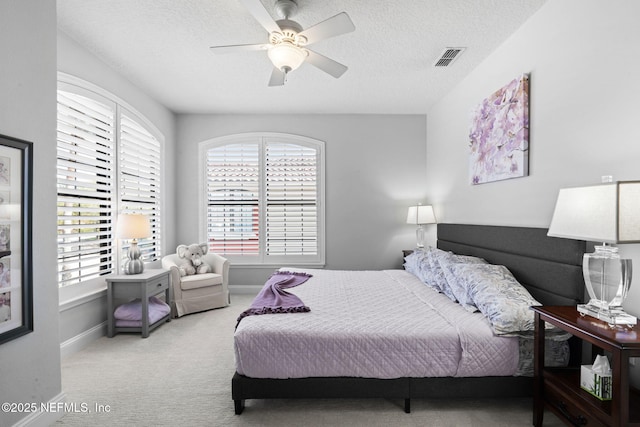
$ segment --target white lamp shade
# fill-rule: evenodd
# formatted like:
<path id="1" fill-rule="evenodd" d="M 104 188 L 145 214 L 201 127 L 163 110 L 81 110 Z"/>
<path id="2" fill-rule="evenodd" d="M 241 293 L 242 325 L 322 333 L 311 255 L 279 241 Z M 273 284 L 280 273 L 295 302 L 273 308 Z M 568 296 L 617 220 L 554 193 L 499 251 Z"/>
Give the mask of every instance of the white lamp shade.
<path id="1" fill-rule="evenodd" d="M 409 207 L 407 218 L 407 224 L 429 224 L 436 223 L 436 220 L 432 206 L 427 206 L 420 205 Z"/>
<path id="2" fill-rule="evenodd" d="M 148 216 L 141 214 L 118 214 L 117 233 L 117 237 L 123 239 L 137 239 L 149 237 L 152 235 L 151 225 Z"/>
<path id="3" fill-rule="evenodd" d="M 621 181 L 615 183 L 584 187 L 561 189 L 559 193 L 550 227 L 548 232 L 548 236 L 578 239 L 595 242 L 616 243 L 629 243 L 640 242 L 640 181 Z"/>
<path id="4" fill-rule="evenodd" d="M 288 42 L 282 42 L 269 48 L 268 52 L 268 56 L 275 67 L 284 71 L 292 71 L 298 68 L 303 63 L 307 56 L 307 52 L 303 49 Z"/>

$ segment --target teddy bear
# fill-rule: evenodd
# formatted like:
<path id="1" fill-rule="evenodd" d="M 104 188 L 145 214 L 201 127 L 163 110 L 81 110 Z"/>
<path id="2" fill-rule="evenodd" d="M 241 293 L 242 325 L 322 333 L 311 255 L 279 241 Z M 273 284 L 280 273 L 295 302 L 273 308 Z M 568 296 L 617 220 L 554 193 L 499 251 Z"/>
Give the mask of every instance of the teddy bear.
<path id="1" fill-rule="evenodd" d="M 203 259 L 204 255 L 208 252 L 208 243 L 200 243 L 202 244 L 179 245 L 176 250 L 177 254 L 181 261 L 178 267 L 181 276 L 207 273 L 211 272 L 211 268 Z"/>

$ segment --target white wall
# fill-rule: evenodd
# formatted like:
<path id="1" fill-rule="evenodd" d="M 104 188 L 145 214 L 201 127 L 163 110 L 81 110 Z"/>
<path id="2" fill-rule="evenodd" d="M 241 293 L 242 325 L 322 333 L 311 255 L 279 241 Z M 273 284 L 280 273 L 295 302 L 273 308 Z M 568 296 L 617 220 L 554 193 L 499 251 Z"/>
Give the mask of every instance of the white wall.
<path id="1" fill-rule="evenodd" d="M 56 217 L 55 162 L 51 161 L 56 155 L 56 4 L 47 0 L 2 0 L 0 7 L 0 134 L 33 142 L 34 167 L 33 176 L 33 298 L 34 332 L 0 345 L 0 402 L 43 402 L 56 401 L 62 398 L 61 387 L 58 323 L 58 293 L 56 281 Z M 30 415 L 26 412 L 10 413 L 2 411 L 0 415 L 0 425 L 9 426 Z M 50 413 L 39 417 L 30 416 L 31 420 L 39 419 L 39 425 L 47 425 L 57 419 L 57 414 Z"/>
<path id="2" fill-rule="evenodd" d="M 549 227 L 558 190 L 563 187 L 598 184 L 602 175 L 613 175 L 616 180 L 640 179 L 640 102 L 640 26 L 636 23 L 640 12 L 640 2 L 633 0 L 549 0 L 529 21 L 433 108 L 428 113 L 426 188 L 441 221 L 446 222 Z M 468 185 L 468 137 L 471 109 L 487 96 L 522 73 L 530 73 L 530 177 L 474 186 Z M 632 314 L 640 317 L 640 273 L 636 273 L 625 308 Z M 640 245 L 622 245 L 620 251 L 640 265 Z"/>
<path id="3" fill-rule="evenodd" d="M 334 269 L 366 269 L 399 268 L 402 260 L 401 250 L 415 246 L 415 227 L 405 223 L 408 205 L 424 201 L 426 118 L 421 115 L 179 115 L 177 126 L 177 137 L 180 148 L 177 153 L 178 185 L 177 202 L 179 206 L 177 235 L 183 244 L 199 241 L 200 237 L 195 213 L 198 208 L 198 143 L 215 137 L 246 132 L 277 132 L 295 134 L 325 141 L 326 171 L 326 267 Z M 236 268 L 232 267 L 230 288 L 240 285 L 262 285 L 271 269 Z"/>
<path id="4" fill-rule="evenodd" d="M 165 172 L 163 183 L 163 253 L 170 253 L 176 245 L 175 220 L 175 120 L 174 114 L 120 75 L 95 56 L 83 48 L 63 32 L 57 31 L 57 63 L 58 71 L 87 81 L 116 96 L 123 102 L 129 105 L 151 122 L 164 137 L 163 151 Z M 106 285 L 102 279 L 82 290 L 82 285 L 68 286 L 60 290 L 61 309 L 60 314 L 60 333 L 63 355 L 72 352 L 105 333 L 106 311 Z M 86 295 L 86 288 L 99 289 L 98 293 Z"/>

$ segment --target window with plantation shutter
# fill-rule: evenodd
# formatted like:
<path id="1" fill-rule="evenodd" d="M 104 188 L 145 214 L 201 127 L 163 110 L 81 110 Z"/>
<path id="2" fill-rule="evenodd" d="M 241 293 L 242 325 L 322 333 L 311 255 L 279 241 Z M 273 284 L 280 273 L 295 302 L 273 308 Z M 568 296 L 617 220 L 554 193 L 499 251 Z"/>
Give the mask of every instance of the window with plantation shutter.
<path id="1" fill-rule="evenodd" d="M 120 242 L 115 238 L 115 220 L 119 212 L 146 213 L 152 221 L 153 237 L 139 241 L 144 261 L 152 261 L 160 258 L 160 185 L 161 179 L 160 143 L 144 125 L 143 121 L 111 99 L 86 89 L 67 84 L 60 84 L 63 89 L 58 90 L 57 158 L 58 278 L 59 286 L 81 283 L 117 271 L 125 251 L 118 247 Z"/>
<path id="2" fill-rule="evenodd" d="M 314 256 L 318 254 L 318 217 L 317 213 L 318 195 L 317 166 L 317 150 L 311 147 L 290 143 L 270 141 L 265 144 L 266 154 L 265 159 L 266 175 L 265 201 L 266 209 L 266 245 L 265 252 L 267 256 L 305 255 Z"/>
<path id="3" fill-rule="evenodd" d="M 141 213 L 147 215 L 151 224 L 153 239 L 141 239 L 138 244 L 143 260 L 156 260 L 160 258 L 161 252 L 160 244 L 161 240 L 160 215 L 161 152 L 159 143 L 155 137 L 137 121 L 125 111 L 120 115 L 119 166 L 119 212 L 130 213 Z M 121 255 L 121 260 L 126 257 L 129 242 L 126 242 Z"/>
<path id="4" fill-rule="evenodd" d="M 204 159 L 206 198 L 206 236 L 211 251 L 222 254 L 236 264 L 303 264 L 320 265 L 324 263 L 323 218 L 323 142 L 308 138 L 282 134 L 242 134 L 204 142 L 201 146 L 201 152 Z"/>
<path id="5" fill-rule="evenodd" d="M 205 159 L 207 163 L 207 239 L 213 252 L 226 255 L 242 255 L 255 256 L 259 255 L 259 237 L 260 147 L 256 142 L 247 141 L 223 145 L 207 150 Z"/>
<path id="6" fill-rule="evenodd" d="M 60 91 L 58 95 L 57 165 L 58 207 L 58 280 L 61 285 L 80 282 L 113 271 L 113 226 L 115 159 L 115 105 L 105 100 L 101 101 L 67 92 Z"/>

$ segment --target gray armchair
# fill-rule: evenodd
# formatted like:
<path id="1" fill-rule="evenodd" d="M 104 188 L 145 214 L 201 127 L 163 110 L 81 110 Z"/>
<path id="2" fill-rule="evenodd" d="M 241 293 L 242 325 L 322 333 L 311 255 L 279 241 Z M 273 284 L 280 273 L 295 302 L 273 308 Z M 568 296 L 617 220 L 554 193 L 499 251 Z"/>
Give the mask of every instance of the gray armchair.
<path id="1" fill-rule="evenodd" d="M 166 255 L 162 260 L 162 267 L 169 270 L 171 279 L 170 290 L 170 304 L 172 317 L 179 317 L 191 313 L 228 306 L 231 302 L 228 288 L 229 262 L 226 258 L 214 253 L 208 253 L 203 256 L 204 261 L 212 267 L 213 273 L 198 274 L 181 277 L 178 267 L 181 261 L 177 254 Z"/>

